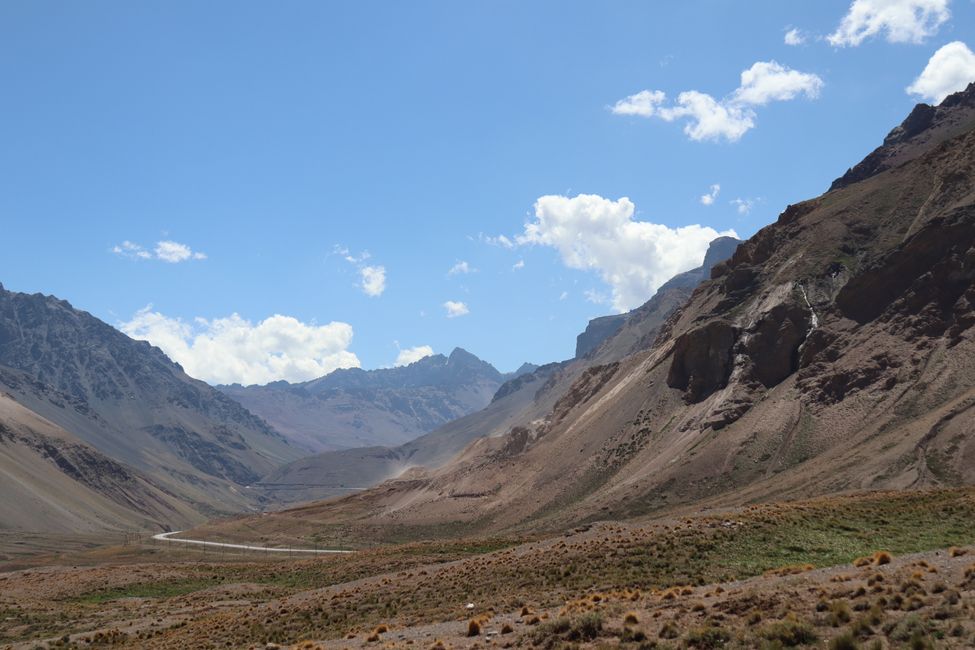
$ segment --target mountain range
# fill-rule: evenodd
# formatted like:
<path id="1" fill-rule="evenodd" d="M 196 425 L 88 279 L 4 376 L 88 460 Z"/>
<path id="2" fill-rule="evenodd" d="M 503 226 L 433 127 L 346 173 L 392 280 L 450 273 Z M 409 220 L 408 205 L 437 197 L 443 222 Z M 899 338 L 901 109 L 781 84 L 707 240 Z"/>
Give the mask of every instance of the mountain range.
<path id="1" fill-rule="evenodd" d="M 536 367 L 524 366 L 497 389 L 490 404 L 482 410 L 452 421 L 429 433 L 397 446 L 376 446 L 328 452 L 300 459 L 275 470 L 254 487 L 265 490 L 265 497 L 279 502 L 304 501 L 346 494 L 404 474 L 413 475 L 443 466 L 477 439 L 499 436 L 518 426 L 546 417 L 561 397 L 587 369 L 600 364 L 616 362 L 652 340 L 670 315 L 689 298 L 696 286 L 709 274 L 712 267 L 731 256 L 741 241 L 723 236 L 711 243 L 701 266 L 678 275 L 663 285 L 646 304 L 629 312 L 592 320 L 578 339 L 576 356 L 572 359 Z M 608 321 L 613 323 L 610 328 L 603 325 Z"/>
<path id="2" fill-rule="evenodd" d="M 52 296 L 9 292 L 0 285 L 0 387 L 8 407 L 3 410 L 4 445 L 11 458 L 19 457 L 32 448 L 61 472 L 85 484 L 84 476 L 104 475 L 105 458 L 121 482 L 110 489 L 116 502 L 130 500 L 132 508 L 158 528 L 198 521 L 213 514 L 258 509 L 262 504 L 244 487 L 283 463 L 298 458 L 302 452 L 255 415 L 210 386 L 189 376 L 156 347 L 130 338 L 100 320 Z M 50 518 L 34 512 L 35 530 L 60 526 L 54 513 Z M 166 508 L 148 502 L 146 489 L 154 495 L 165 494 Z M 58 455 L 76 459 L 71 470 Z"/>
<path id="3" fill-rule="evenodd" d="M 788 206 L 777 219 L 738 247 L 728 260 L 714 265 L 704 282 L 665 305 L 669 292 L 662 291 L 618 326 L 594 326 L 580 347 L 583 357 L 554 368 L 539 390 L 526 382 L 519 412 L 480 428 L 460 454 L 438 468 L 415 469 L 370 490 L 269 516 L 226 523 L 223 532 L 315 529 L 324 526 L 394 531 L 401 537 L 405 528 L 473 533 L 554 529 L 607 518 L 619 519 L 690 507 L 716 507 L 839 492 L 971 484 L 975 478 L 975 88 L 974 84 L 935 106 L 919 105 L 867 158 L 840 177 L 824 195 Z M 507 395 L 494 403 L 495 410 L 521 390 L 502 391 Z"/>
<path id="4" fill-rule="evenodd" d="M 219 385 L 220 390 L 266 421 L 295 444 L 311 452 L 404 443 L 455 419 L 486 407 L 505 379 L 533 369 L 529 363 L 511 375 L 503 375 L 488 363 L 457 347 L 448 357 L 440 354 L 427 356 L 407 366 L 366 371 L 358 368 L 337 370 L 323 377 L 302 383 L 275 382 L 262 386 Z"/>

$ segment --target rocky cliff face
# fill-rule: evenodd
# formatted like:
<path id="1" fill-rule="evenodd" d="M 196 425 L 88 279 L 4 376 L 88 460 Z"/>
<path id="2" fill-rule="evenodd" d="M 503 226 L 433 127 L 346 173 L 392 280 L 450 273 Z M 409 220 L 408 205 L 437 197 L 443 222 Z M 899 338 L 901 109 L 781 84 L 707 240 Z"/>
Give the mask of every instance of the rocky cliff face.
<path id="1" fill-rule="evenodd" d="M 493 439 L 478 439 L 451 463 L 428 475 L 395 482 L 318 508 L 315 517 L 374 524 L 423 525 L 462 521 L 478 529 L 539 528 L 601 518 L 631 516 L 692 503 L 717 505 L 849 490 L 975 483 L 975 274 L 975 85 L 932 108 L 919 107 L 878 149 L 821 197 L 787 207 L 775 222 L 741 245 L 659 327 L 654 341 L 601 364 L 590 357 L 586 372 L 574 374 L 548 413 Z M 619 349 L 625 326 L 600 348 Z"/>
<path id="2" fill-rule="evenodd" d="M 349 448 L 401 444 L 486 406 L 506 378 L 492 366 L 463 349 L 457 348 L 449 356 L 431 355 L 407 366 L 380 370 L 342 369 L 321 378 L 302 383 L 275 382 L 264 386 L 221 386 L 220 390 L 266 420 L 296 444 L 312 452 Z"/>

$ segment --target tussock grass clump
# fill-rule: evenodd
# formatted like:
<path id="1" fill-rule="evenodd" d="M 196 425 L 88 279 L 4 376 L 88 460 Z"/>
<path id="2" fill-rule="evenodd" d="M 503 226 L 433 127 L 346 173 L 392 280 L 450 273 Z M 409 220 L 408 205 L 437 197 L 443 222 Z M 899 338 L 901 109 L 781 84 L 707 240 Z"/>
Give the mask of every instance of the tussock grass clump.
<path id="1" fill-rule="evenodd" d="M 473 619 L 468 622 L 467 637 L 475 637 L 481 634 L 481 626 L 479 620 Z"/>
<path id="2" fill-rule="evenodd" d="M 701 650 L 711 650 L 724 647 L 730 641 L 732 637 L 731 633 L 724 628 L 712 626 L 693 628 L 687 632 L 684 638 L 685 645 L 690 648 L 697 648 Z"/>
<path id="3" fill-rule="evenodd" d="M 830 642 L 829 647 L 830 650 L 860 650 L 861 647 L 855 635 L 850 631 L 846 631 L 836 637 Z"/>
<path id="4" fill-rule="evenodd" d="M 954 558 L 963 556 L 967 554 L 967 550 L 965 549 L 954 546 L 949 548 L 948 553 L 950 557 Z"/>
<path id="5" fill-rule="evenodd" d="M 544 624 L 532 632 L 529 638 L 533 646 L 542 646 L 546 648 L 553 648 L 559 646 L 563 641 L 576 642 L 592 641 L 600 636 L 603 628 L 602 617 L 592 612 L 576 619 L 561 618 Z"/>
<path id="6" fill-rule="evenodd" d="M 660 638 L 667 639 L 675 639 L 680 635 L 680 631 L 672 621 L 668 621 L 660 628 L 659 634 Z"/>
<path id="7" fill-rule="evenodd" d="M 828 618 L 829 624 L 836 628 L 849 622 L 852 618 L 852 614 L 848 604 L 844 601 L 833 601 L 829 606 L 829 613 Z"/>
<path id="8" fill-rule="evenodd" d="M 793 619 L 787 619 L 769 624 L 762 628 L 759 634 L 762 638 L 772 643 L 777 643 L 787 647 L 794 647 L 814 643 L 818 637 L 810 624 Z"/>
<path id="9" fill-rule="evenodd" d="M 624 617 L 623 621 L 625 625 L 637 625 L 639 622 L 639 618 L 635 612 L 628 612 Z"/>

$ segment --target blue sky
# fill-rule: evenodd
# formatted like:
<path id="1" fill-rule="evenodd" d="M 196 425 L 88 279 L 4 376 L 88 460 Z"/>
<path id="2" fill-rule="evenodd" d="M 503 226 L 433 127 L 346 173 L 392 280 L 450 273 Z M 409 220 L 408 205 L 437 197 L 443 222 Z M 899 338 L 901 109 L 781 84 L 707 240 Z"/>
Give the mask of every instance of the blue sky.
<path id="1" fill-rule="evenodd" d="M 871 13 L 880 0 L 796 2 L 239 2 L 30 2 L 0 3 L 0 218 L 3 234 L 0 280 L 8 289 L 55 294 L 107 321 L 153 340 L 197 375 L 211 381 L 301 379 L 338 365 L 389 366 L 403 350 L 426 346 L 439 353 L 461 346 L 504 369 L 570 357 L 587 320 L 649 299 L 661 273 L 698 264 L 708 234 L 732 230 L 744 238 L 772 221 L 787 204 L 817 195 L 874 147 L 924 97 L 968 74 L 975 40 L 975 4 L 970 0 L 900 0 L 911 12 Z M 718 121 L 703 135 L 680 92 L 707 93 L 746 130 Z M 642 114 L 627 99 L 643 91 L 665 93 Z M 914 96 L 905 91 L 947 44 L 956 44 L 933 63 Z M 721 188 L 709 206 L 700 201 L 713 184 Z M 758 79 L 749 87 L 740 76 L 750 69 Z"/>

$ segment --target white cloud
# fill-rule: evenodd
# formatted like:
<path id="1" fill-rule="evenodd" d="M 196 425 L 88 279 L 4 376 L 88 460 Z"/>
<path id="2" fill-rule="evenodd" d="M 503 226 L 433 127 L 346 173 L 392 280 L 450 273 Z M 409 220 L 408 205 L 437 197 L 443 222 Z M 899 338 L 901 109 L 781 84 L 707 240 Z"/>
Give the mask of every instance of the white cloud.
<path id="1" fill-rule="evenodd" d="M 702 205 L 708 206 L 712 205 L 715 201 L 719 194 L 721 189 L 719 184 L 712 184 L 709 189 L 709 192 L 705 194 L 700 196 L 699 200 Z"/>
<path id="2" fill-rule="evenodd" d="M 969 83 L 975 81 L 975 54 L 961 40 L 946 44 L 934 53 L 922 72 L 906 90 L 910 93 L 927 100 L 934 104 L 938 104 L 948 95 L 966 88 Z"/>
<path id="3" fill-rule="evenodd" d="M 615 201 L 596 195 L 580 195 L 571 197 L 549 195 L 540 197 L 534 205 L 535 219 L 524 226 L 524 233 L 515 238 L 520 245 L 546 245 L 558 250 L 566 267 L 595 271 L 612 290 L 612 306 L 621 312 L 636 307 L 650 298 L 660 285 L 675 275 L 700 265 L 710 242 L 720 235 L 735 235 L 733 231 L 718 232 L 711 228 L 697 225 L 675 228 L 634 219 L 635 205 L 626 197 Z"/>
<path id="4" fill-rule="evenodd" d="M 360 286 L 365 294 L 372 297 L 380 296 L 385 291 L 386 285 L 386 272 L 384 266 L 364 266 L 359 269 L 361 278 L 361 282 Z"/>
<path id="5" fill-rule="evenodd" d="M 141 260 L 158 260 L 170 263 L 177 263 L 189 260 L 202 260 L 207 258 L 206 254 L 191 249 L 188 245 L 169 240 L 159 241 L 152 251 L 147 250 L 141 245 L 127 240 L 112 248 L 112 252 L 121 256 Z"/>
<path id="6" fill-rule="evenodd" d="M 666 95 L 661 91 L 656 91 L 644 90 L 618 101 L 611 109 L 614 114 L 621 115 L 635 115 L 645 117 L 649 117 L 653 116 L 657 109 L 666 99 Z"/>
<path id="7" fill-rule="evenodd" d="M 804 44 L 807 39 L 806 35 L 797 28 L 792 28 L 785 32 L 784 43 L 791 46 L 799 46 Z"/>
<path id="8" fill-rule="evenodd" d="M 676 106 L 661 109 L 658 113 L 661 118 L 669 122 L 684 118 L 690 118 L 683 130 L 691 139 L 697 141 L 726 139 L 731 142 L 739 140 L 746 132 L 754 127 L 755 113 L 751 108 L 725 101 L 719 101 L 707 94 L 692 90 L 683 92 L 678 95 Z"/>
<path id="9" fill-rule="evenodd" d="M 559 301 L 563 301 L 567 299 L 569 295 L 567 291 L 562 291 L 559 297 Z"/>
<path id="10" fill-rule="evenodd" d="M 160 348 L 171 358 L 182 365 L 187 374 L 211 383 L 264 384 L 275 380 L 303 381 L 320 377 L 338 368 L 359 367 L 360 363 L 356 355 L 348 350 L 353 334 L 352 327 L 346 323 L 334 322 L 324 325 L 305 324 L 290 316 L 274 315 L 256 324 L 251 323 L 235 313 L 227 317 L 210 320 L 199 318 L 190 323 L 155 312 L 150 305 L 136 313 L 130 321 L 120 324 L 120 329 L 133 338 L 147 341 Z"/>
<path id="11" fill-rule="evenodd" d="M 397 367 L 409 365 L 423 358 L 430 356 L 434 354 L 432 347 L 428 345 L 424 345 L 400 350 L 394 364 Z"/>
<path id="12" fill-rule="evenodd" d="M 736 207 L 738 214 L 743 215 L 748 215 L 756 203 L 756 199 L 748 199 L 736 198 L 729 202 Z"/>
<path id="13" fill-rule="evenodd" d="M 173 241 L 166 240 L 158 242 L 154 250 L 157 259 L 171 263 L 177 263 L 191 259 L 206 259 L 206 255 L 202 253 L 192 251 L 190 247 L 184 244 Z"/>
<path id="14" fill-rule="evenodd" d="M 800 95 L 813 99 L 818 97 L 823 85 L 822 79 L 815 74 L 799 72 L 773 61 L 757 62 L 750 68 L 742 72 L 740 85 L 733 95 L 732 103 L 759 106 L 765 105 L 773 101 L 789 101 Z"/>
<path id="15" fill-rule="evenodd" d="M 836 30 L 825 38 L 831 45 L 839 47 L 860 45 L 865 39 L 884 33 L 887 41 L 891 43 L 920 43 L 937 32 L 938 28 L 950 18 L 950 12 L 948 8 L 949 0 L 854 0 Z"/>
<path id="16" fill-rule="evenodd" d="M 524 260 L 519 260 L 512 266 L 512 270 L 519 270 L 524 268 L 525 264 Z"/>
<path id="17" fill-rule="evenodd" d="M 446 301 L 443 305 L 446 311 L 447 318 L 454 318 L 463 316 L 469 314 L 469 308 L 464 302 L 454 301 Z"/>
<path id="18" fill-rule="evenodd" d="M 740 86 L 724 99 L 718 100 L 711 95 L 694 90 L 684 91 L 678 95 L 675 103 L 669 106 L 665 105 L 666 97 L 662 91 L 642 91 L 617 102 L 611 109 L 614 114 L 656 117 L 668 122 L 686 119 L 683 131 L 692 139 L 698 141 L 724 139 L 733 143 L 755 126 L 756 113 L 754 107 L 762 106 L 774 101 L 787 101 L 802 95 L 812 99 L 818 96 L 824 82 L 817 75 L 793 70 L 774 61 L 759 61 L 741 73 Z"/>
<path id="19" fill-rule="evenodd" d="M 468 262 L 464 261 L 459 261 L 448 271 L 448 275 L 467 274 L 471 273 L 476 272 L 476 269 L 470 266 Z"/>
<path id="20" fill-rule="evenodd" d="M 606 305 L 610 304 L 610 298 L 604 293 L 594 289 L 586 289 L 583 294 L 586 300 L 591 303 L 599 305 Z"/>
<path id="21" fill-rule="evenodd" d="M 386 268 L 381 265 L 367 265 L 366 262 L 371 259 L 371 255 L 367 250 L 355 255 L 347 248 L 340 245 L 335 245 L 331 254 L 339 256 L 351 265 L 356 266 L 360 280 L 357 286 L 367 295 L 371 297 L 377 297 L 382 295 L 386 288 Z"/>
<path id="22" fill-rule="evenodd" d="M 497 246 L 508 249 L 512 249 L 515 245 L 514 242 L 504 235 L 492 236 L 485 235 L 482 233 L 478 233 L 478 240 L 493 246 Z"/>

